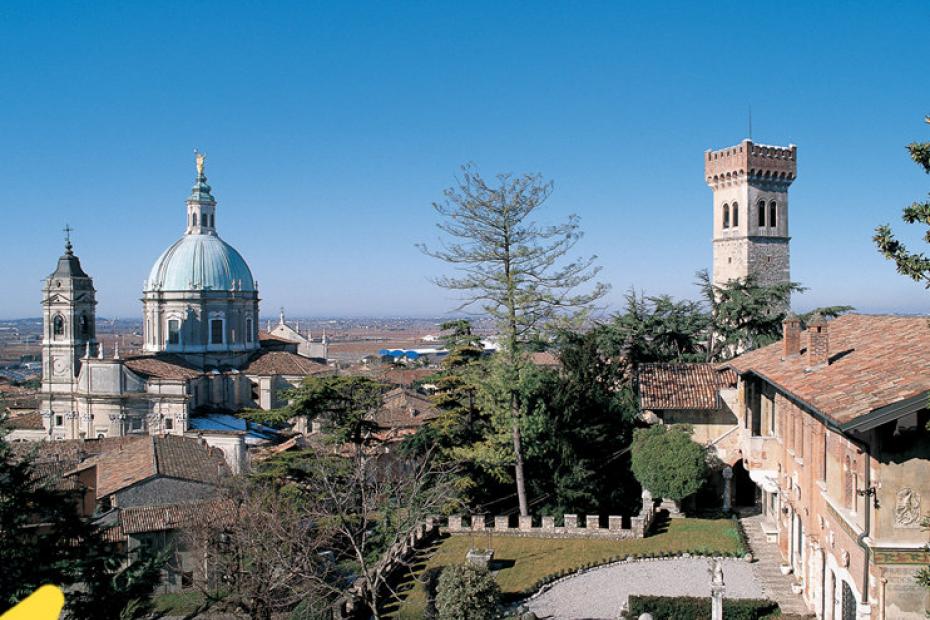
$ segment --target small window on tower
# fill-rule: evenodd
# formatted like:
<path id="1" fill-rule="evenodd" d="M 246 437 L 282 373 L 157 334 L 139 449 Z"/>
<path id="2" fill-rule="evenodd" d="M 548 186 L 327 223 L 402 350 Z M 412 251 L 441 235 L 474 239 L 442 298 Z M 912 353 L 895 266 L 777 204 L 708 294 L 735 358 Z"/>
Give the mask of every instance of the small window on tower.
<path id="1" fill-rule="evenodd" d="M 739 223 L 739 212 L 738 203 L 734 202 L 732 206 L 732 227 L 738 227 Z"/>
<path id="2" fill-rule="evenodd" d="M 53 334 L 56 336 L 60 336 L 64 335 L 64 319 L 60 315 L 56 315 L 53 320 Z"/>
<path id="3" fill-rule="evenodd" d="M 86 315 L 81 315 L 79 324 L 81 337 L 84 338 L 88 338 L 90 334 L 89 321 Z"/>
<path id="4" fill-rule="evenodd" d="M 192 226 L 196 227 L 198 224 L 198 217 L 196 213 L 193 213 L 192 216 Z"/>
<path id="5" fill-rule="evenodd" d="M 772 201 L 769 205 L 769 223 L 768 221 L 770 227 L 776 227 L 776 202 Z"/>
<path id="6" fill-rule="evenodd" d="M 758 227 L 764 227 L 766 219 L 765 214 L 766 206 L 765 201 L 759 201 L 758 206 Z"/>
<path id="7" fill-rule="evenodd" d="M 223 344 L 224 340 L 223 327 L 223 319 L 213 319 L 210 321 L 211 335 L 211 344 Z"/>
<path id="8" fill-rule="evenodd" d="M 247 318 L 246 323 L 246 342 L 250 343 L 253 342 L 253 322 L 251 318 Z"/>
<path id="9" fill-rule="evenodd" d="M 723 219 L 722 228 L 729 228 L 730 224 L 730 210 L 729 205 L 725 203 L 723 206 Z"/>
<path id="10" fill-rule="evenodd" d="M 164 429 L 167 430 L 173 430 L 173 422 L 174 422 L 173 418 L 169 417 L 164 419 Z"/>
<path id="11" fill-rule="evenodd" d="M 61 415 L 56 415 L 55 418 L 55 425 L 58 426 L 63 426 L 64 422 L 64 417 Z"/>
<path id="12" fill-rule="evenodd" d="M 168 330 L 167 328 L 168 333 L 167 344 L 180 344 L 180 320 L 176 319 L 170 319 L 167 324 Z"/>

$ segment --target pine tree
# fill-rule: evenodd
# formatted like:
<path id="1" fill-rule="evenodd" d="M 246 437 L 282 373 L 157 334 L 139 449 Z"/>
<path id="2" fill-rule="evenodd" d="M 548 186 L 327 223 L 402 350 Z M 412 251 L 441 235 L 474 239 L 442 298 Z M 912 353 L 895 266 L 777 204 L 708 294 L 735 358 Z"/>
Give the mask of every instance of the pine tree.
<path id="1" fill-rule="evenodd" d="M 478 306 L 498 323 L 506 366 L 500 369 L 511 386 L 508 391 L 514 480 L 521 514 L 528 515 L 522 440 L 521 406 L 516 381 L 525 362 L 525 347 L 553 324 L 575 319 L 606 293 L 608 287 L 597 282 L 586 292 L 578 292 L 578 288 L 590 282 L 599 270 L 594 264 L 595 257 L 562 262 L 582 236 L 577 216 L 560 225 L 542 226 L 529 219 L 551 194 L 552 184 L 533 174 L 514 177 L 503 173 L 490 185 L 470 167 L 464 167 L 462 181 L 445 192 L 446 201 L 432 205 L 444 219 L 437 225 L 450 239 L 441 249 L 432 250 L 421 243 L 418 247 L 427 254 L 451 264 L 458 274 L 437 279 L 438 285 L 463 295 L 460 309 Z"/>
<path id="2" fill-rule="evenodd" d="M 890 226 L 886 224 L 877 227 L 873 239 L 880 253 L 895 263 L 898 272 L 918 282 L 924 282 L 926 287 L 930 289 L 930 259 L 923 252 L 912 252 L 894 236 Z M 920 223 L 930 227 L 930 201 L 925 202 L 916 202 L 903 209 L 902 219 L 909 224 Z M 926 173 L 930 174 L 930 142 L 916 143 L 908 144 L 907 148 L 913 161 L 923 168 Z M 930 242 L 930 230 L 924 236 L 925 241 Z M 924 119 L 930 125 L 930 115 Z"/>
<path id="3" fill-rule="evenodd" d="M 131 558 L 104 540 L 101 529 L 78 513 L 82 491 L 58 489 L 55 477 L 43 474 L 43 468 L 36 464 L 34 453 L 18 455 L 6 440 L 5 420 L 0 420 L 0 567 L 0 611 L 20 601 L 42 585 L 53 584 L 66 589 L 66 610 L 75 619 L 139 618 L 150 611 L 150 596 L 160 580 L 164 557 L 140 552 Z"/>

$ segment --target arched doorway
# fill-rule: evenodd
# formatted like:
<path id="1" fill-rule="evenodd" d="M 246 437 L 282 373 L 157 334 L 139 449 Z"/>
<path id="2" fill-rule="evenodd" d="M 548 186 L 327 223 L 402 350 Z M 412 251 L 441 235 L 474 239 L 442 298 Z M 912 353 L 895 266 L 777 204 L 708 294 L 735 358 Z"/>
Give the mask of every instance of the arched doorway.
<path id="1" fill-rule="evenodd" d="M 748 472 L 744 466 L 742 459 L 739 459 L 732 467 L 733 474 L 732 483 L 732 502 L 734 506 L 751 506 L 756 505 L 758 489 L 754 482 L 751 479 Z"/>

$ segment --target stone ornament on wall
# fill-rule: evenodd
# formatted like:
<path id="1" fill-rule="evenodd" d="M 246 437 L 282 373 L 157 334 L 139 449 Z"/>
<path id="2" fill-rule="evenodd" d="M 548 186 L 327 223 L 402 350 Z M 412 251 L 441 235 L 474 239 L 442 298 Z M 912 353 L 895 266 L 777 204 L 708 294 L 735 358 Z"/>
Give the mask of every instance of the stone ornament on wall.
<path id="1" fill-rule="evenodd" d="M 920 496 L 918 492 L 910 488 L 905 487 L 899 490 L 896 495 L 896 499 L 894 515 L 894 525 L 901 528 L 916 527 L 920 527 Z"/>

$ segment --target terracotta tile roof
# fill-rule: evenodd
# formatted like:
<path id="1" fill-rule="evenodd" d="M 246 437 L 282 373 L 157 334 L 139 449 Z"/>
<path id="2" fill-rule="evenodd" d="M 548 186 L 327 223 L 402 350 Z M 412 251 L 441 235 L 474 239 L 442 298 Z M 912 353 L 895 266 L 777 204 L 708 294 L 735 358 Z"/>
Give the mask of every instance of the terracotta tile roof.
<path id="1" fill-rule="evenodd" d="M 540 352 L 532 352 L 529 356 L 530 362 L 540 367 L 557 368 L 561 367 L 561 363 L 557 355 L 548 351 L 544 351 Z"/>
<path id="2" fill-rule="evenodd" d="M 278 336 L 264 330 L 260 330 L 258 335 L 260 343 L 264 341 L 271 341 L 292 344 L 294 344 L 294 341 Z"/>
<path id="3" fill-rule="evenodd" d="M 671 409 L 710 410 L 717 409 L 719 405 L 718 394 L 720 389 L 733 386 L 736 382 L 736 374 L 730 370 L 718 370 L 710 363 L 680 363 L 678 364 L 644 364 L 640 366 L 637 373 L 640 407 L 644 410 L 666 410 Z"/>
<path id="4" fill-rule="evenodd" d="M 52 441 L 42 442 L 16 443 L 10 445 L 16 454 L 23 456 L 35 450 L 37 460 L 62 460 L 77 463 L 89 456 L 101 454 L 142 439 L 138 434 L 119 437 L 110 437 L 97 439 Z"/>
<path id="5" fill-rule="evenodd" d="M 240 371 L 248 375 L 269 376 L 273 375 L 294 376 L 303 376 L 316 375 L 331 372 L 329 367 L 292 352 L 284 351 L 262 351 L 252 358 L 249 363 Z"/>
<path id="6" fill-rule="evenodd" d="M 930 325 L 927 317 L 913 317 L 849 314 L 837 318 L 826 324 L 831 358 L 829 365 L 810 368 L 804 353 L 784 359 L 782 342 L 741 355 L 727 364 L 739 373 L 754 372 L 842 425 L 873 410 L 930 391 Z M 807 343 L 806 334 L 802 332 L 801 339 L 802 347 Z"/>
<path id="7" fill-rule="evenodd" d="M 180 380 L 192 379 L 201 376 L 203 373 L 186 363 L 179 357 L 172 355 L 152 355 L 127 358 L 124 362 L 127 368 L 140 375 L 153 378 Z"/>
<path id="8" fill-rule="evenodd" d="M 44 427 L 41 414 L 37 411 L 30 411 L 32 412 L 17 415 L 10 417 L 7 424 L 10 429 L 17 430 L 44 430 Z"/>
<path id="9" fill-rule="evenodd" d="M 427 397 L 411 390 L 403 388 L 397 388 L 384 394 L 382 407 L 374 413 L 373 419 L 379 427 L 388 429 L 420 426 L 426 422 L 439 416 L 439 411 Z"/>
<path id="10" fill-rule="evenodd" d="M 384 366 L 371 369 L 363 369 L 352 374 L 361 374 L 373 377 L 381 382 L 397 386 L 410 387 L 415 383 L 423 380 L 437 373 L 436 369 L 420 368 L 414 368 L 410 369 L 396 368 L 389 366 Z"/>
<path id="11" fill-rule="evenodd" d="M 180 529 L 206 523 L 221 524 L 230 520 L 230 516 L 234 514 L 235 507 L 230 500 L 216 499 L 212 500 L 163 505 L 130 507 L 120 510 L 120 527 L 126 535 L 132 534 Z"/>
<path id="12" fill-rule="evenodd" d="M 227 472 L 226 462 L 220 450 L 201 445 L 197 439 L 167 435 L 163 436 L 144 436 L 133 442 L 114 450 L 99 455 L 81 463 L 78 469 L 96 466 L 96 498 L 103 498 L 144 480 L 158 476 L 215 484 L 222 474 Z"/>

